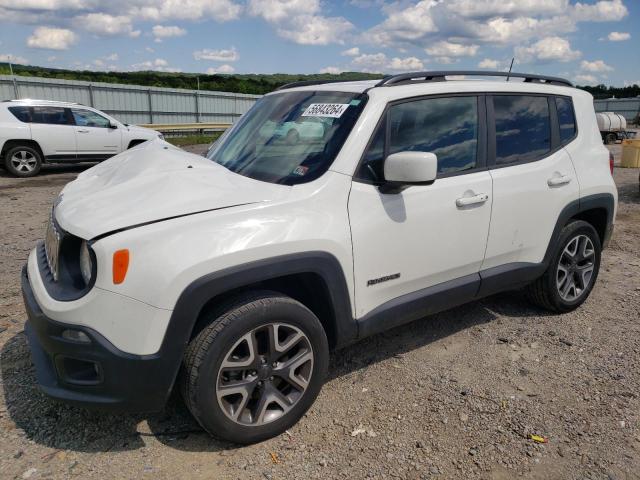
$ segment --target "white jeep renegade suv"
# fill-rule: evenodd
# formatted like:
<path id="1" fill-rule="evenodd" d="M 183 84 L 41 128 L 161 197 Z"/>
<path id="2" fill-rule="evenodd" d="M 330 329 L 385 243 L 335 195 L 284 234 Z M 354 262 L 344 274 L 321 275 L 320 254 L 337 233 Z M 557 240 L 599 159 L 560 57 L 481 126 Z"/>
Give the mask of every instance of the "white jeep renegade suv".
<path id="1" fill-rule="evenodd" d="M 526 287 L 537 304 L 559 313 L 573 310 L 586 300 L 597 278 L 602 250 L 611 235 L 617 202 L 607 149 L 601 143 L 591 95 L 558 78 L 510 74 L 525 81 L 447 80 L 446 75 L 464 72 L 420 72 L 364 82 L 288 85 L 264 97 L 202 157 L 186 153 L 160 141 L 149 142 L 86 171 L 64 188 L 53 208 L 44 243 L 34 249 L 22 274 L 22 286 L 29 319 L 26 328 L 40 386 L 52 397 L 82 405 L 131 410 L 157 410 L 163 406 L 176 381 L 194 418 L 211 434 L 240 443 L 254 442 L 279 434 L 299 420 L 318 395 L 327 371 L 329 350 L 447 308 L 505 290 Z M 305 135 L 288 134 L 298 127 Z"/>
<path id="2" fill-rule="evenodd" d="M 29 177 L 37 175 L 43 163 L 66 162 L 101 161 L 143 142 L 162 136 L 155 130 L 123 124 L 105 113 L 90 107 L 74 103 L 36 100 L 11 100 L 0 102 L 0 164 L 13 175 L 21 177 Z"/>

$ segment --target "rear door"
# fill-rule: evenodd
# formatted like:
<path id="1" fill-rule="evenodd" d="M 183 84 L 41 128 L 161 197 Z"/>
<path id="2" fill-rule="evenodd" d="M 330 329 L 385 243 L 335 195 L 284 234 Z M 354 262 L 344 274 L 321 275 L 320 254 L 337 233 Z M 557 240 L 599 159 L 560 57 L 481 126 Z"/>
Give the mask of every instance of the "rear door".
<path id="1" fill-rule="evenodd" d="M 75 125 L 78 153 L 78 158 L 95 159 L 104 159 L 119 153 L 121 149 L 122 133 L 120 129 L 116 128 L 111 128 L 111 121 L 107 118 L 91 110 L 76 107 L 71 109 Z"/>
<path id="2" fill-rule="evenodd" d="M 555 97 L 543 95 L 511 94 L 494 95 L 488 99 L 489 137 L 489 167 L 493 182 L 493 202 L 490 228 L 486 254 L 482 269 L 520 262 L 529 263 L 538 263 L 542 261 L 560 213 L 568 204 L 579 198 L 579 186 L 571 159 L 562 147 L 558 123 Z"/>
<path id="3" fill-rule="evenodd" d="M 31 108 L 31 131 L 33 140 L 39 144 L 46 158 L 52 160 L 74 160 L 76 157 L 76 145 L 75 130 L 70 110 L 67 108 L 56 106 L 35 106 Z"/>

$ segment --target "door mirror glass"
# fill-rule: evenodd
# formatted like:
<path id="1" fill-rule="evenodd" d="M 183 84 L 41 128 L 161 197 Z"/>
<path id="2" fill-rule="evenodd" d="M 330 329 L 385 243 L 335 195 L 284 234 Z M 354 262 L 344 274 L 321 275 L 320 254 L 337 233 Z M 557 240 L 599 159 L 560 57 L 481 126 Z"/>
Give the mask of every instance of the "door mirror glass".
<path id="1" fill-rule="evenodd" d="M 118 128 L 117 124 L 116 124 L 112 122 L 109 123 L 109 128 L 113 129 L 117 129 Z"/>
<path id="2" fill-rule="evenodd" d="M 437 156 L 433 153 L 429 152 L 407 151 L 404 151 L 392 154 L 387 157 L 384 164 L 384 175 L 386 183 L 381 186 L 382 193 L 397 193 L 408 186 L 415 185 L 427 185 L 432 183 L 436 180 L 438 163 Z"/>

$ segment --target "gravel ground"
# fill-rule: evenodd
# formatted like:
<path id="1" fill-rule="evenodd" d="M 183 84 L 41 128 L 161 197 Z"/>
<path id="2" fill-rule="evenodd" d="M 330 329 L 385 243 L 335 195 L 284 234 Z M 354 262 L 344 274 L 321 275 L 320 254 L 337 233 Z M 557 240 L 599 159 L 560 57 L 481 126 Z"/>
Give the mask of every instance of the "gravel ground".
<path id="1" fill-rule="evenodd" d="M 372 337 L 332 355 L 330 376 L 318 400 L 305 417 L 285 435 L 254 446 L 239 447 L 214 440 L 201 430 L 175 395 L 164 412 L 152 415 L 116 416 L 89 412 L 53 402 L 38 391 L 23 331 L 25 316 L 20 293 L 19 272 L 35 242 L 41 238 L 51 203 L 61 188 L 87 166 L 47 167 L 40 176 L 23 181 L 0 172 L 0 385 L 0 478 L 209 478 L 213 479 L 392 478 L 460 478 L 499 479 L 522 478 L 640 479 L 640 250 L 640 199 L 637 169 L 616 169 L 615 178 L 621 197 L 614 238 L 604 256 L 599 280 L 590 298 L 579 310 L 562 316 L 551 315 L 528 304 L 519 292 L 497 295 Z M 549 443 L 535 443 L 530 434 L 544 435 Z M 611 147 L 619 157 L 620 145 Z"/>

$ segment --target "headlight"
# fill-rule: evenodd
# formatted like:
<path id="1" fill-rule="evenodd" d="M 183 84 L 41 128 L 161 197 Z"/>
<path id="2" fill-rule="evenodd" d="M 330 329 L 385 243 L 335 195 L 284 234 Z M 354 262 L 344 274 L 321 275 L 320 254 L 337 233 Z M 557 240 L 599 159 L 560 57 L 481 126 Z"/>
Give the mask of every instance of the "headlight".
<path id="1" fill-rule="evenodd" d="M 88 245 L 86 241 L 82 241 L 80 248 L 80 256 L 79 261 L 80 269 L 81 273 L 86 285 L 89 285 L 92 278 L 93 268 L 93 264 L 92 257 Z"/>

